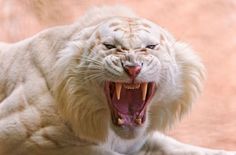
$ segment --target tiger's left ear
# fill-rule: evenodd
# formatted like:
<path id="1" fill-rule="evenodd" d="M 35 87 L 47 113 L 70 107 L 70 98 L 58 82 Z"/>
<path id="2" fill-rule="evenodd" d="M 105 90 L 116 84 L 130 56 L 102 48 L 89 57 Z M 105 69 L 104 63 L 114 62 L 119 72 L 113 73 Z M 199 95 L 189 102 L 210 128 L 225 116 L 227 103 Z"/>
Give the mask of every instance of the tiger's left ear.
<path id="1" fill-rule="evenodd" d="M 94 31 L 97 27 L 97 24 L 96 26 L 91 26 L 80 30 L 80 32 L 78 29 L 79 33 L 78 33 L 74 36 L 72 37 L 72 41 L 84 40 L 88 40 L 92 35 Z"/>
<path id="2" fill-rule="evenodd" d="M 164 33 L 161 39 L 162 43 L 170 50 L 170 53 L 175 60 L 175 62 L 179 69 L 179 81 L 178 85 L 179 85 L 178 89 L 176 88 L 172 88 L 172 96 L 174 96 L 174 99 L 170 101 L 169 98 L 164 98 L 166 99 L 157 104 L 153 104 L 152 108 L 150 108 L 150 112 L 152 117 L 150 117 L 150 130 L 164 130 L 167 128 L 172 126 L 175 121 L 181 119 L 183 115 L 189 111 L 193 102 L 194 102 L 201 92 L 205 78 L 205 68 L 200 58 L 192 48 L 188 45 L 184 43 L 175 41 L 175 40 L 168 32 L 164 31 Z"/>
<path id="3" fill-rule="evenodd" d="M 160 39 L 160 40 L 165 42 L 166 43 L 174 43 L 176 41 L 175 38 L 170 34 L 172 33 L 170 33 L 166 30 L 162 28 L 161 30 Z"/>
<path id="4" fill-rule="evenodd" d="M 160 29 L 161 33 L 160 34 L 160 45 L 165 47 L 166 49 L 167 47 L 167 52 L 168 52 L 170 56 L 175 57 L 174 46 L 177 42 L 176 41 L 174 37 L 167 31 L 164 29 Z"/>

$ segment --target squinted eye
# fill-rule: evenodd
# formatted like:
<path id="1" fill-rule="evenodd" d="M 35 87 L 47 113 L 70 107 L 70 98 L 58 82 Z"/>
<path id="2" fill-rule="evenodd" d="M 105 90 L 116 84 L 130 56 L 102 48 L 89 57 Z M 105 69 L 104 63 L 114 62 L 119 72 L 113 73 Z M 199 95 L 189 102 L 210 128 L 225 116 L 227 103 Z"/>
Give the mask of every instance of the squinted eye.
<path id="1" fill-rule="evenodd" d="M 111 44 L 103 43 L 104 46 L 108 49 L 112 49 L 116 48 L 116 46 Z"/>
<path id="2" fill-rule="evenodd" d="M 153 49 L 158 45 L 147 45 L 146 48 Z"/>

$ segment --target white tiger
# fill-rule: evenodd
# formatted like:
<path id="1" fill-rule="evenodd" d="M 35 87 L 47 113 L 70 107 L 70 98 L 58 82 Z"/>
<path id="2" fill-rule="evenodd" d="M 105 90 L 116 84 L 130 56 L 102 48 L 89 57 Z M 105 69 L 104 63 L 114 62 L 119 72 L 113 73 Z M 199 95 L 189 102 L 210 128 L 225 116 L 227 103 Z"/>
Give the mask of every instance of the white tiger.
<path id="1" fill-rule="evenodd" d="M 197 55 L 186 44 L 178 42 L 164 29 L 148 20 L 139 17 L 124 7 L 103 7 L 92 9 L 76 23 L 71 25 L 56 27 L 46 30 L 30 38 L 14 44 L 0 44 L 0 155 L 7 155 L 122 155 L 228 155 L 235 155 L 236 153 L 202 148 L 181 143 L 160 133 L 162 132 L 188 111 L 193 101 L 200 93 L 204 76 L 204 67 Z"/>

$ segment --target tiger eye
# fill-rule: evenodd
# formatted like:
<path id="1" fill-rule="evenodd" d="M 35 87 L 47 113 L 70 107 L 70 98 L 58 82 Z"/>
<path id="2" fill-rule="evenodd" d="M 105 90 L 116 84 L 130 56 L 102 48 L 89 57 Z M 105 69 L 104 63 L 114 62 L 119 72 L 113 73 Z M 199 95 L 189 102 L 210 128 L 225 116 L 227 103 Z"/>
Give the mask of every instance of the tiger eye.
<path id="1" fill-rule="evenodd" d="M 108 49 L 112 49 L 116 48 L 116 46 L 111 44 L 103 43 L 104 46 Z"/>
<path id="2" fill-rule="evenodd" d="M 147 45 L 146 48 L 153 49 L 157 46 L 155 45 Z"/>

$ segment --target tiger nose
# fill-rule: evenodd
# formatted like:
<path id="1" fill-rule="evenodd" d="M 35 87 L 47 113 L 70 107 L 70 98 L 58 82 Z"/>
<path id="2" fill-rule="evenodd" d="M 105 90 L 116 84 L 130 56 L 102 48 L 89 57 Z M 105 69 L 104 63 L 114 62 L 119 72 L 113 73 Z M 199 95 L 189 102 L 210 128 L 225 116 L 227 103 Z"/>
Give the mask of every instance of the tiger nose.
<path id="1" fill-rule="evenodd" d="M 139 65 L 135 65 L 137 66 L 124 66 L 124 69 L 125 71 L 130 77 L 131 78 L 133 79 L 137 77 L 137 76 L 140 72 L 142 67 Z"/>

